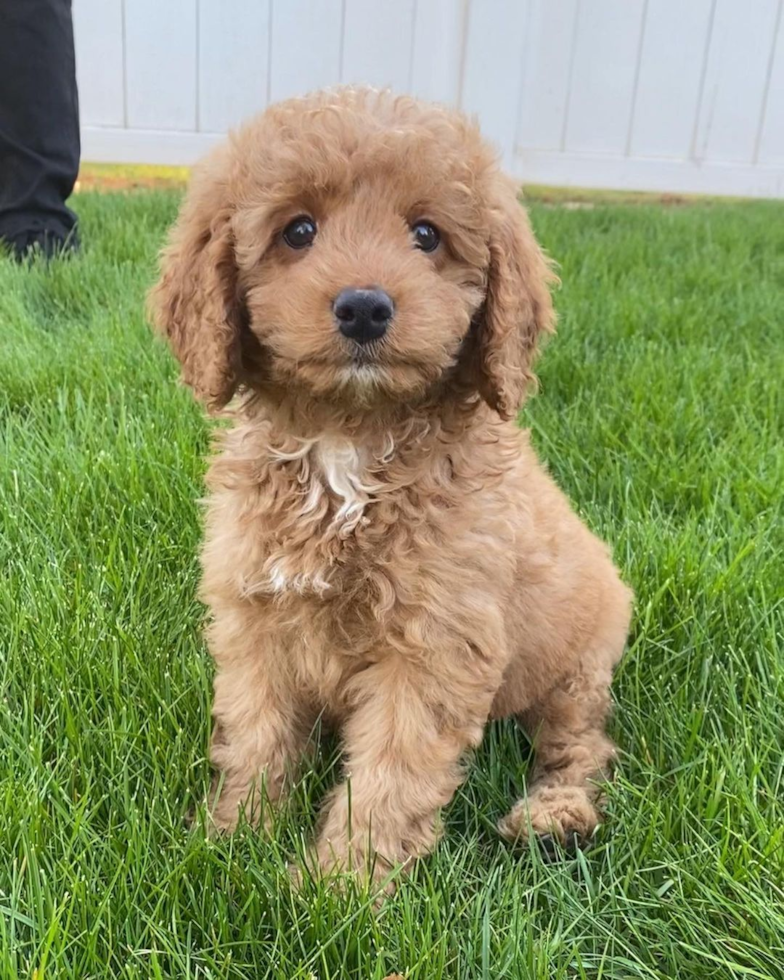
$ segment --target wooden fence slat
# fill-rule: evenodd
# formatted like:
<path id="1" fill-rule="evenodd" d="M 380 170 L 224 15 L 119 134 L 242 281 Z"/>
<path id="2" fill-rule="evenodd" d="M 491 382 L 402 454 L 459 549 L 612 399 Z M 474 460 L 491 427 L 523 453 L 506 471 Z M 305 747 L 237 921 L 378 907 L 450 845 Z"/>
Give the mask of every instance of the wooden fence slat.
<path id="1" fill-rule="evenodd" d="M 698 110 L 708 37 L 714 0 L 655 0 L 647 5 L 645 34 L 641 54 L 638 83 L 629 149 L 631 155 L 688 159 Z"/>
<path id="2" fill-rule="evenodd" d="M 417 0 L 413 27 L 414 33 L 410 83 L 410 90 L 420 97 L 454 105 L 458 104 L 460 93 L 460 75 L 465 23 L 465 12 L 462 4 L 456 0 Z"/>
<path id="3" fill-rule="evenodd" d="M 197 14 L 196 0 L 125 0 L 126 88 L 127 122 L 129 128 L 194 131 L 197 124 L 197 58 L 196 54 Z"/>
<path id="4" fill-rule="evenodd" d="M 73 0 L 73 14 L 76 56 L 77 80 L 80 96 L 80 115 L 84 124 L 114 125 L 123 126 L 125 120 L 123 26 L 122 0 Z"/>
<path id="5" fill-rule="evenodd" d="M 268 99 L 269 40 L 270 0 L 232 0 L 230 10 L 226 0 L 198 0 L 198 88 L 199 94 L 198 129 L 203 132 L 224 132 L 264 108 Z"/>
<path id="6" fill-rule="evenodd" d="M 759 142 L 755 155 L 755 163 L 784 166 L 784 0 L 779 0 L 777 36 L 770 66 L 765 102 L 761 116 L 761 126 Z"/>
<path id="7" fill-rule="evenodd" d="M 627 144 L 636 83 L 639 50 L 643 27 L 644 0 L 592 0 L 581 5 L 579 11 L 565 137 L 565 149 L 571 151 L 586 151 L 604 153 L 624 153 Z"/>
<path id="8" fill-rule="evenodd" d="M 341 81 L 348 83 L 364 83 L 379 87 L 390 87 L 398 91 L 407 91 L 410 81 L 412 58 L 414 19 L 414 0 L 345 0 L 344 27 L 342 46 Z"/>
<path id="9" fill-rule="evenodd" d="M 756 0 L 753 6 L 731 0 L 717 0 L 694 155 L 698 159 L 727 162 L 751 163 L 755 154 L 763 102 L 768 81 L 768 73 L 779 0 Z"/>
<path id="10" fill-rule="evenodd" d="M 270 100 L 275 101 L 336 84 L 340 77 L 340 59 L 342 39 L 343 0 L 272 0 L 272 41 L 271 45 Z"/>
<path id="11" fill-rule="evenodd" d="M 517 145 L 552 150 L 562 147 L 575 40 L 575 29 L 578 0 L 534 0 L 524 50 L 524 70 L 517 138 Z"/>
<path id="12" fill-rule="evenodd" d="M 508 166 L 512 164 L 523 66 L 520 55 L 529 18 L 529 0 L 514 2 L 507 0 L 475 0 L 470 6 L 464 60 L 464 71 L 461 98 L 463 108 L 481 119 L 484 132 L 499 147 L 504 163 Z"/>

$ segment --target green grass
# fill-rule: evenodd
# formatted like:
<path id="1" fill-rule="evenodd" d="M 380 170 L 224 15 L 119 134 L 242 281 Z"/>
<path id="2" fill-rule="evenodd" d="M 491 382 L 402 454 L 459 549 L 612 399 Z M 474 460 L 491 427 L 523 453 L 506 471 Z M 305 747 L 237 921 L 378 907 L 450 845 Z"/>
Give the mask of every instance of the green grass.
<path id="1" fill-rule="evenodd" d="M 157 248 L 178 204 L 176 189 L 78 195 L 85 253 L 76 261 L 23 270 L 0 259 L 0 398 L 3 438 L 0 500 L 0 977 L 277 978 L 377 980 L 397 971 L 411 980 L 458 978 L 782 978 L 784 974 L 784 682 L 782 678 L 784 459 L 784 206 L 775 202 L 671 207 L 604 204 L 576 211 L 535 203 L 532 216 L 541 239 L 561 264 L 560 330 L 541 363 L 542 392 L 525 410 L 541 453 L 590 525 L 609 540 L 639 602 L 629 651 L 617 674 L 613 732 L 625 751 L 622 776 L 612 788 L 608 819 L 592 851 L 559 865 L 545 866 L 534 851 L 513 854 L 492 829 L 524 784 L 529 750 L 511 724 L 493 725 L 446 817 L 445 841 L 377 915 L 362 893 L 344 898 L 314 885 L 293 892 L 285 868 L 310 831 L 319 797 L 334 778 L 339 761 L 328 749 L 305 779 L 269 841 L 247 831 L 215 844 L 185 830 L 182 814 L 206 790 L 210 667 L 200 635 L 201 610 L 196 602 L 198 509 L 207 427 L 162 347 L 150 339 L 141 311 Z"/>

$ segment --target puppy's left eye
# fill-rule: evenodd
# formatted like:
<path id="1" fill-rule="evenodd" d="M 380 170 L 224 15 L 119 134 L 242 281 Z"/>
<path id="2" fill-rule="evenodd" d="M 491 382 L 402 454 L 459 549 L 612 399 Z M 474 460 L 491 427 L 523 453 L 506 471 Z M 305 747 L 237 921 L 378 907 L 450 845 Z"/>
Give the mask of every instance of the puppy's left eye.
<path id="1" fill-rule="evenodd" d="M 299 216 L 289 223 L 285 228 L 282 235 L 283 239 L 288 246 L 294 249 L 301 249 L 310 246 L 313 242 L 316 236 L 317 228 L 315 221 L 311 218 L 307 216 Z"/>
<path id="2" fill-rule="evenodd" d="M 412 233 L 415 246 L 425 252 L 433 252 L 438 246 L 440 242 L 440 234 L 438 230 L 432 223 L 425 221 L 419 221 L 412 225 Z"/>

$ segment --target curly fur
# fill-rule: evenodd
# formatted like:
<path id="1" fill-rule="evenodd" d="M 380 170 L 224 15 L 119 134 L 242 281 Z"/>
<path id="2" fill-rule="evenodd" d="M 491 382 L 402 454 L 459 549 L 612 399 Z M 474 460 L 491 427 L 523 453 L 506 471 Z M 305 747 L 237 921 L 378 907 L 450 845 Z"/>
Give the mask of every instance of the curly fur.
<path id="1" fill-rule="evenodd" d="M 526 392 L 539 339 L 553 326 L 550 267 L 533 237 L 525 212 L 474 125 L 456 113 L 386 93 L 344 89 L 277 104 L 241 129 L 199 167 L 162 260 L 162 276 L 151 296 L 153 315 L 181 363 L 184 378 L 213 411 L 235 397 L 210 467 L 202 594 L 212 614 L 207 636 L 216 667 L 212 760 L 219 773 L 209 802 L 216 827 L 231 830 L 241 811 L 258 823 L 263 799 L 274 805 L 283 797 L 318 716 L 340 728 L 347 776 L 327 801 L 314 855 L 317 867 L 369 870 L 377 877 L 430 851 L 438 835 L 438 814 L 463 778 L 461 763 L 491 718 L 515 715 L 533 736 L 538 760 L 532 790 L 499 825 L 510 839 L 537 833 L 590 835 L 598 822 L 596 781 L 606 774 L 614 749 L 604 733 L 612 668 L 622 653 L 629 624 L 630 592 L 619 580 L 605 546 L 588 532 L 540 464 L 514 419 Z M 341 288 L 379 284 L 394 298 L 396 311 L 389 333 L 363 355 L 337 331 L 330 306 Z M 280 238 L 286 223 L 306 212 L 320 228 L 312 248 L 294 252 Z M 412 248 L 409 225 L 423 217 L 438 225 L 444 242 L 432 256 Z"/>

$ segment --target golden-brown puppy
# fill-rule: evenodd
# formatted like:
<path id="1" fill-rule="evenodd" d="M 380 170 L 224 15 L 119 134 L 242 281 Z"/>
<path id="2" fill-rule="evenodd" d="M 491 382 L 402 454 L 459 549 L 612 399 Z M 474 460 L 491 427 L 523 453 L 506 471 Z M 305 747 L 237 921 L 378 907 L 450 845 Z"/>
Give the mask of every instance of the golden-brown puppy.
<path id="1" fill-rule="evenodd" d="M 212 760 L 218 771 L 210 805 L 217 828 L 232 829 L 242 809 L 253 820 L 283 796 L 316 719 L 322 715 L 339 727 L 346 757 L 346 779 L 329 798 L 314 854 L 320 867 L 369 869 L 378 877 L 433 848 L 440 812 L 462 780 L 461 758 L 480 741 L 487 719 L 515 715 L 535 739 L 537 767 L 530 791 L 499 824 L 503 835 L 552 834 L 563 841 L 591 834 L 597 823 L 598 785 L 614 753 L 604 730 L 612 668 L 622 654 L 630 617 L 630 592 L 620 581 L 604 545 L 588 532 L 540 464 L 515 419 L 528 383 L 539 336 L 551 329 L 550 272 L 514 191 L 474 126 L 455 112 L 382 93 L 341 89 L 275 105 L 237 132 L 199 167 L 162 260 L 162 276 L 151 297 L 155 318 L 182 364 L 183 377 L 213 411 L 237 397 L 210 468 L 202 595 L 212 614 L 207 638 L 216 664 Z"/>

